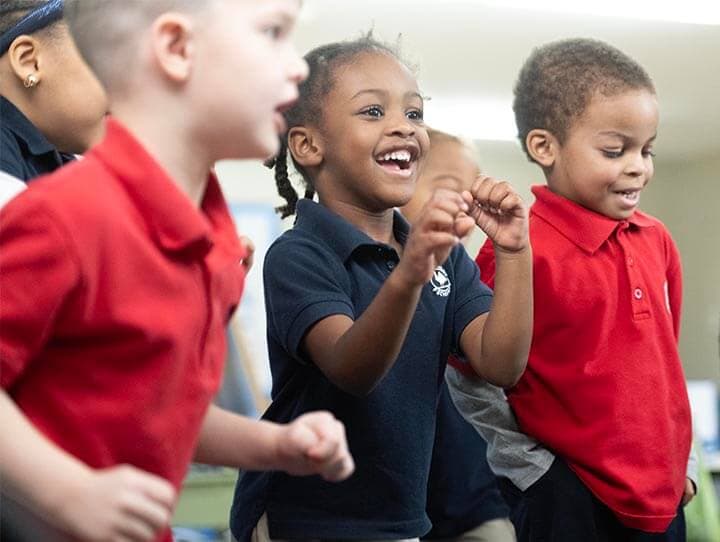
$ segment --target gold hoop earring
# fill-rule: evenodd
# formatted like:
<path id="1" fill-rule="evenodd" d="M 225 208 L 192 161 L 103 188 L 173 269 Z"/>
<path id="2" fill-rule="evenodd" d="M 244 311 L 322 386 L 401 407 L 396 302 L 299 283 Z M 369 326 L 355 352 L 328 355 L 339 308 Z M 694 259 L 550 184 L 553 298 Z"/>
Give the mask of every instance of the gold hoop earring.
<path id="1" fill-rule="evenodd" d="M 32 73 L 25 78 L 24 83 L 23 83 L 25 88 L 31 88 L 35 87 L 39 83 L 39 79 L 36 74 Z"/>

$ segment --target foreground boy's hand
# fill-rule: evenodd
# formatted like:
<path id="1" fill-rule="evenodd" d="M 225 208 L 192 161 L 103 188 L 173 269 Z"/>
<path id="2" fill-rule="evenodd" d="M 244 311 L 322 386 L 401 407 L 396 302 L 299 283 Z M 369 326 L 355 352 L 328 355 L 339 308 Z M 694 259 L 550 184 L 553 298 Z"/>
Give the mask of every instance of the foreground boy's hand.
<path id="1" fill-rule="evenodd" d="M 303 415 L 287 425 L 282 427 L 277 443 L 277 451 L 282 469 L 293 475 L 305 475 L 318 474 L 328 481 L 341 481 L 350 476 L 354 470 L 354 462 L 348 450 L 344 425 L 330 414 L 325 412 L 314 412 Z"/>
<path id="2" fill-rule="evenodd" d="M 528 245 L 528 211 L 526 205 L 508 182 L 500 181 L 485 175 L 480 175 L 471 188 L 470 192 L 463 193 L 465 200 L 470 206 L 469 214 L 475 222 L 488 236 L 494 243 L 496 247 L 509 252 L 518 252 L 525 249 Z"/>
<path id="3" fill-rule="evenodd" d="M 436 267 L 445 262 L 454 246 L 467 234 L 470 227 L 465 213 L 470 207 L 461 195 L 454 191 L 445 189 L 437 189 L 425 205 L 412 228 L 396 271 L 401 274 L 407 283 L 422 286 L 430 280 Z"/>
<path id="4" fill-rule="evenodd" d="M 164 479 L 127 465 L 98 470 L 90 470 L 87 476 L 66 493 L 58 509 L 59 527 L 80 540 L 90 542 L 105 542 L 124 541 L 140 542 L 151 541 L 157 538 L 158 534 L 169 526 L 175 499 L 175 489 Z"/>
<path id="5" fill-rule="evenodd" d="M 241 236 L 240 239 L 241 245 L 246 249 L 246 256 L 242 259 L 241 264 L 245 268 L 245 272 L 248 273 L 252 267 L 254 262 L 255 245 L 251 239 L 245 236 Z"/>
<path id="6" fill-rule="evenodd" d="M 686 478 L 685 486 L 683 496 L 681 502 L 682 506 L 686 506 L 693 499 L 696 494 L 696 489 L 694 484 L 690 478 Z"/>

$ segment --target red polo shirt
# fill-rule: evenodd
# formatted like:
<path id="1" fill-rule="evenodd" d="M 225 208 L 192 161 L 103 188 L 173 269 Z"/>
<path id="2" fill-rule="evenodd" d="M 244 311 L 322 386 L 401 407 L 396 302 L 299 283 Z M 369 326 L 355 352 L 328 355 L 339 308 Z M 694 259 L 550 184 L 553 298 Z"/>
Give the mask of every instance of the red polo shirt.
<path id="1" fill-rule="evenodd" d="M 551 192 L 546 186 L 535 186 L 532 190 L 537 199 L 530 212 L 530 233 L 534 262 L 534 331 L 528 367 L 520 381 L 507 395 L 523 430 L 565 459 L 589 489 L 629 527 L 652 532 L 664 532 L 674 517 L 684 489 L 691 438 L 691 422 L 686 386 L 677 346 L 681 308 L 681 266 L 677 248 L 661 222 L 639 211 L 626 221 L 616 221 L 582 207 Z M 495 271 L 492 243 L 485 243 L 476 259 L 483 281 L 493 284 Z"/>
<path id="2" fill-rule="evenodd" d="M 161 476 L 179 488 L 192 458 L 202 420 L 219 384 L 225 358 L 224 328 L 241 294 L 245 275 L 240 260 L 244 254 L 216 178 L 211 175 L 199 210 L 144 149 L 119 123 L 110 119 L 105 140 L 80 161 L 34 183 L 0 212 L 0 383 L 34 425 L 61 447 L 95 468 L 127 463 Z"/>

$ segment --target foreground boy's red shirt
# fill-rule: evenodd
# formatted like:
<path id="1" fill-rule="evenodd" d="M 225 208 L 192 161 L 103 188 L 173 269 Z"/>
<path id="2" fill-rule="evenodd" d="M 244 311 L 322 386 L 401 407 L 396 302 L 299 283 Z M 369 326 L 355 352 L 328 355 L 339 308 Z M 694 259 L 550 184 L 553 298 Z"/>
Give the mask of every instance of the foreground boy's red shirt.
<path id="1" fill-rule="evenodd" d="M 200 210 L 195 207 L 131 135 L 115 121 L 110 120 L 106 139 L 81 161 L 39 181 L 5 207 L 0 215 L 0 292 L 0 382 L 34 425 L 57 444 L 94 468 L 127 463 L 164 477 L 179 488 L 190 462 L 204 415 L 220 381 L 225 358 L 225 325 L 238 302 L 244 282 L 243 251 L 216 179 L 211 174 Z"/>

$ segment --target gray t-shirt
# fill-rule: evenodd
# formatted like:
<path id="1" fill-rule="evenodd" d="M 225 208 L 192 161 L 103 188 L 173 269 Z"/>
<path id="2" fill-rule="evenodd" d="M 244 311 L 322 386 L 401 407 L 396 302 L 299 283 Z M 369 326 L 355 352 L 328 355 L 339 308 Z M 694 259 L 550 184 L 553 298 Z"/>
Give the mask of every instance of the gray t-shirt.
<path id="1" fill-rule="evenodd" d="M 448 364 L 445 375 L 451 397 L 457 409 L 470 424 L 475 428 L 487 443 L 487 461 L 494 473 L 509 479 L 523 492 L 548 471 L 555 457 L 553 453 L 544 447 L 537 441 L 521 431 L 503 390 L 482 380 L 468 378 Z M 697 457 L 693 448 L 689 457 L 687 475 L 697 486 Z"/>

